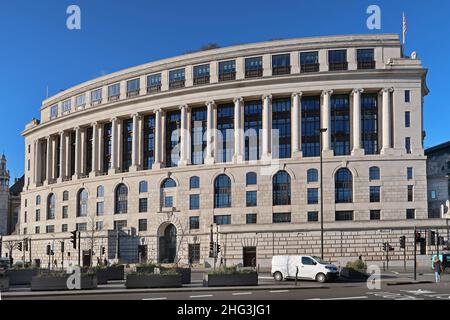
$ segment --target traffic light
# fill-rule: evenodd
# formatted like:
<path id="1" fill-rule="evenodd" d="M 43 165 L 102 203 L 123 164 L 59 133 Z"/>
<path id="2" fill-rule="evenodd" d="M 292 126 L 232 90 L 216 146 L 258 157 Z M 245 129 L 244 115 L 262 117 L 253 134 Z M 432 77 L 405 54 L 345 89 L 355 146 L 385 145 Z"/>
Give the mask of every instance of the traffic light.
<path id="1" fill-rule="evenodd" d="M 25 251 L 28 251 L 29 249 L 29 247 L 28 243 L 29 239 L 27 238 L 26 237 L 23 241 L 23 246 Z"/>
<path id="2" fill-rule="evenodd" d="M 444 237 L 443 236 L 439 236 L 438 239 L 438 245 L 441 245 L 442 246 L 446 244 L 445 241 Z"/>
<path id="3" fill-rule="evenodd" d="M 50 256 L 52 252 L 51 253 L 52 249 L 51 251 L 51 246 L 49 243 L 46 248 L 46 252 L 48 256 Z"/>
<path id="4" fill-rule="evenodd" d="M 102 255 L 105 255 L 106 251 L 104 246 L 102 246 L 101 251 Z"/>
<path id="5" fill-rule="evenodd" d="M 73 249 L 77 249 L 77 230 L 73 231 L 70 233 L 72 234 L 71 237 L 71 242 L 73 245 Z"/>
<path id="6" fill-rule="evenodd" d="M 406 247 L 406 236 L 401 236 L 399 240 L 400 244 L 400 247 L 401 249 L 405 249 Z"/>
<path id="7" fill-rule="evenodd" d="M 421 234 L 420 232 L 416 232 L 415 237 L 415 241 L 416 243 L 421 242 Z"/>
<path id="8" fill-rule="evenodd" d="M 214 257 L 214 242 L 211 241 L 210 244 L 209 257 L 212 258 Z"/>
<path id="9" fill-rule="evenodd" d="M 383 244 L 383 251 L 386 251 L 384 252 L 388 251 L 388 244 L 389 243 L 385 242 Z"/>
<path id="10" fill-rule="evenodd" d="M 18 245 L 18 250 L 21 251 L 23 250 L 22 244 L 23 246 L 22 242 L 19 242 Z"/>
<path id="11" fill-rule="evenodd" d="M 216 253 L 217 255 L 221 252 L 221 248 L 220 244 L 217 244 L 217 248 Z"/>
<path id="12" fill-rule="evenodd" d="M 428 234 L 428 245 L 436 245 L 436 232 L 430 230 Z"/>
<path id="13" fill-rule="evenodd" d="M 65 245 L 64 241 L 61 241 L 61 253 L 64 253 L 65 249 Z"/>

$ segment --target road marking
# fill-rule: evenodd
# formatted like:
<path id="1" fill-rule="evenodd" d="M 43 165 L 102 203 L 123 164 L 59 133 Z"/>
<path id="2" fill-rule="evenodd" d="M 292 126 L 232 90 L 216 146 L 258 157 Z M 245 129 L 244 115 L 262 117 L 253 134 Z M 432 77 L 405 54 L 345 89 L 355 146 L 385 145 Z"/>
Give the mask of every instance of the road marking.
<path id="1" fill-rule="evenodd" d="M 235 292 L 237 293 L 233 293 L 231 294 L 235 296 L 244 295 L 250 295 L 253 293 L 251 292 Z"/>
<path id="2" fill-rule="evenodd" d="M 141 300 L 167 300 L 167 297 L 162 297 L 158 298 L 147 298 Z"/>
<path id="3" fill-rule="evenodd" d="M 397 275 L 399 275 L 399 272 L 393 271 L 391 272 Z"/>
<path id="4" fill-rule="evenodd" d="M 273 277 L 260 276 L 257 278 L 262 279 L 273 279 Z"/>
<path id="5" fill-rule="evenodd" d="M 348 297 L 332 298 L 327 298 L 321 299 L 323 298 L 307 299 L 308 300 L 353 300 L 362 299 L 366 299 L 369 297 L 365 296 L 359 296 L 357 297 Z"/>
<path id="6" fill-rule="evenodd" d="M 400 290 L 400 291 L 416 295 L 427 294 L 432 294 L 436 292 L 425 290 L 419 289 L 417 290 Z"/>
<path id="7" fill-rule="evenodd" d="M 197 295 L 193 296 L 190 296 L 190 298 L 202 298 L 211 297 L 214 295 Z"/>
<path id="8" fill-rule="evenodd" d="M 276 290 L 272 291 L 269 291 L 269 293 L 282 293 L 289 292 L 289 290 Z"/>

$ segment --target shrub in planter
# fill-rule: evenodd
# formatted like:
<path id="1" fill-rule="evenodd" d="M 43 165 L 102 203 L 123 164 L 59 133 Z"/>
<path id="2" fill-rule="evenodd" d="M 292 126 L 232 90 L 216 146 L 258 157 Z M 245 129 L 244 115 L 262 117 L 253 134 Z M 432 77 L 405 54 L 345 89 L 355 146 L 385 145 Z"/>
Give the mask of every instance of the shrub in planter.
<path id="1" fill-rule="evenodd" d="M 31 291 L 50 291 L 69 290 L 67 283 L 68 280 L 71 275 L 61 271 L 59 272 L 50 272 L 38 274 L 38 275 L 33 277 L 31 283 Z M 91 289 L 97 288 L 97 279 L 96 274 L 92 273 L 82 273 L 80 282 L 82 290 Z"/>
<path id="2" fill-rule="evenodd" d="M 364 280 L 368 278 L 368 276 L 366 272 L 367 268 L 366 264 L 361 260 L 359 259 L 352 262 L 348 262 L 345 268 L 343 268 L 340 272 L 340 276 L 344 278 L 351 279 L 355 279 Z"/>
<path id="3" fill-rule="evenodd" d="M 9 277 L 9 281 L 10 285 L 28 285 L 31 283 L 32 277 L 37 275 L 39 273 L 39 269 L 31 269 L 28 268 L 24 269 L 11 269 L 6 271 L 6 275 Z"/>
<path id="4" fill-rule="evenodd" d="M 179 273 L 172 271 L 165 271 L 160 274 L 148 273 L 133 273 L 127 274 L 126 281 L 126 287 L 129 288 L 176 288 L 182 286 L 181 277 Z"/>
<path id="5" fill-rule="evenodd" d="M 9 280 L 8 276 L 5 275 L 7 274 L 1 273 L 0 274 L 0 292 L 3 291 L 8 291 L 9 289 Z"/>
<path id="6" fill-rule="evenodd" d="M 254 286 L 258 285 L 258 274 L 256 271 L 247 269 L 238 270 L 237 268 L 234 267 L 230 268 L 226 268 L 204 274 L 203 282 L 203 286 L 207 287 L 230 286 Z"/>
<path id="7" fill-rule="evenodd" d="M 191 282 L 191 269 L 188 267 L 183 267 L 176 265 L 172 266 L 174 267 L 162 267 L 160 268 L 162 272 L 164 271 L 168 271 L 172 270 L 176 272 L 177 273 L 181 274 L 182 280 L 182 284 L 190 284 Z"/>
<path id="8" fill-rule="evenodd" d="M 136 273 L 140 273 L 138 274 L 145 273 L 154 273 L 155 269 L 159 267 L 159 265 L 154 263 L 143 263 L 136 266 Z"/>

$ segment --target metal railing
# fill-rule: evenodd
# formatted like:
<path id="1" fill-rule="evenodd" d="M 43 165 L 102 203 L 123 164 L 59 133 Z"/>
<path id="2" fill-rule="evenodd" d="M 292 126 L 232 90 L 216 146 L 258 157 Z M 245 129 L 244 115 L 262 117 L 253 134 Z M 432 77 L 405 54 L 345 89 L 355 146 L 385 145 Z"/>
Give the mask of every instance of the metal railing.
<path id="1" fill-rule="evenodd" d="M 348 70 L 348 62 L 334 62 L 329 64 L 329 71 L 343 71 Z"/>
<path id="2" fill-rule="evenodd" d="M 108 98 L 108 102 L 118 101 L 120 99 L 120 95 L 115 95 L 113 96 L 109 96 Z"/>
<path id="3" fill-rule="evenodd" d="M 301 73 L 308 73 L 315 72 L 319 72 L 319 66 L 321 66 L 317 63 L 313 64 L 302 64 L 301 67 Z"/>
<path id="4" fill-rule="evenodd" d="M 210 76 L 208 75 L 206 76 L 204 76 L 194 77 L 193 81 L 194 85 L 198 85 L 209 84 L 210 82 Z"/>
<path id="5" fill-rule="evenodd" d="M 151 93 L 157 93 L 161 92 L 161 84 L 156 84 L 158 85 L 152 85 L 147 87 L 147 93 L 153 94 Z"/>
<path id="6" fill-rule="evenodd" d="M 245 71 L 245 78 L 251 78 L 262 77 L 263 75 L 263 68 L 258 68 L 254 69 L 250 69 Z"/>
<path id="7" fill-rule="evenodd" d="M 357 65 L 358 70 L 375 69 L 375 65 L 376 65 L 375 61 L 358 61 Z"/>
<path id="8" fill-rule="evenodd" d="M 185 80 L 177 80 L 169 82 L 169 88 L 172 89 L 176 89 L 185 87 Z"/>
<path id="9" fill-rule="evenodd" d="M 272 68 L 272 75 L 281 75 L 290 74 L 291 72 L 291 66 L 277 66 Z"/>
<path id="10" fill-rule="evenodd" d="M 127 92 L 127 96 L 128 98 L 131 97 L 135 97 L 139 95 L 139 90 L 135 90 Z"/>
<path id="11" fill-rule="evenodd" d="M 226 81 L 231 81 L 236 79 L 236 72 L 229 72 L 225 73 L 219 74 L 219 82 Z"/>

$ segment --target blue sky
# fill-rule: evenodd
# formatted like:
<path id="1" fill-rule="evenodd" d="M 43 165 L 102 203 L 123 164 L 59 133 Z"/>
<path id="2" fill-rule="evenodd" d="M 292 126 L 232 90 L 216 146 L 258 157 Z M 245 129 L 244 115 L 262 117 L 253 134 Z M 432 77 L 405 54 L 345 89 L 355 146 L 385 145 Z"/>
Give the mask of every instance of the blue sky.
<path id="1" fill-rule="evenodd" d="M 7 155 L 12 177 L 23 175 L 24 149 L 21 133 L 25 125 L 34 117 L 39 118 L 39 109 L 48 85 L 50 95 L 100 75 L 147 62 L 184 53 L 196 49 L 207 43 L 213 42 L 223 46 L 274 39 L 338 34 L 383 33 L 401 33 L 402 11 L 406 12 L 408 23 L 408 38 L 406 53 L 416 50 L 429 71 L 428 84 L 431 92 L 425 101 L 425 126 L 427 133 L 426 148 L 450 139 L 448 104 L 444 97 L 450 92 L 450 65 L 449 61 L 450 43 L 450 1 L 430 0 L 425 2 L 400 0 L 383 1 L 347 0 L 296 1 L 236 0 L 219 1 L 103 0 L 16 0 L 12 1 L 0 0 L 0 90 L 2 115 L 0 119 L 0 151 Z M 69 31 L 66 27 L 66 8 L 73 3 L 81 7 L 82 31 Z M 372 4 L 380 5 L 382 12 L 382 29 L 373 31 L 366 28 L 366 8 Z"/>

